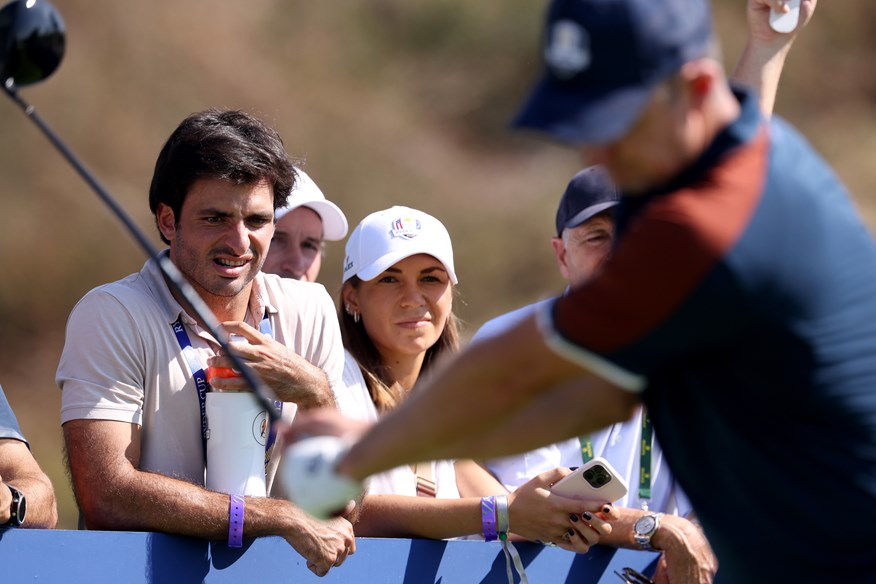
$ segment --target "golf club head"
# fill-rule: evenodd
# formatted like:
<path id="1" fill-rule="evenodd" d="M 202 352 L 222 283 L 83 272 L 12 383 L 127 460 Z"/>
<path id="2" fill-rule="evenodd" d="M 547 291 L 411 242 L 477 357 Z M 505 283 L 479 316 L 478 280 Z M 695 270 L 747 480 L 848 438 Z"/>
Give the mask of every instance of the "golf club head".
<path id="1" fill-rule="evenodd" d="M 61 16 L 51 4 L 44 0 L 13 0 L 0 9 L 0 81 L 6 86 L 23 86 L 39 82 L 48 77 L 59 65 L 63 57 L 65 46 L 65 27 Z"/>

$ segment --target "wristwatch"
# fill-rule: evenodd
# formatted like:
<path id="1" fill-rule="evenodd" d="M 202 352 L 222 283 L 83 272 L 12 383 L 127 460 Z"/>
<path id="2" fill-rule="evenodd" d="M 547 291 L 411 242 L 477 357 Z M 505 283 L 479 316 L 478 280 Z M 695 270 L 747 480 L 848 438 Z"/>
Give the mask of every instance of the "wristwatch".
<path id="1" fill-rule="evenodd" d="M 20 527 L 25 520 L 26 514 L 26 499 L 23 493 L 14 487 L 7 484 L 12 496 L 10 508 L 10 518 L 8 522 L 3 525 L 7 527 Z"/>
<path id="2" fill-rule="evenodd" d="M 643 550 L 654 551 L 655 549 L 651 544 L 651 539 L 657 531 L 660 525 L 661 512 L 656 514 L 646 514 L 639 518 L 635 523 L 633 527 L 633 537 L 636 544 Z"/>

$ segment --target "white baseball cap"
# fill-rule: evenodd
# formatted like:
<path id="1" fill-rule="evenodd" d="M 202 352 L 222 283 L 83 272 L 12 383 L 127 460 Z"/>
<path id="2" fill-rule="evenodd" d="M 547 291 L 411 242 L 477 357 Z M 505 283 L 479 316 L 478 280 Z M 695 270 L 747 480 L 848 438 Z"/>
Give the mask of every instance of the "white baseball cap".
<path id="1" fill-rule="evenodd" d="M 286 201 L 286 206 L 275 209 L 275 219 L 279 221 L 287 213 L 299 207 L 303 206 L 311 209 L 319 215 L 323 224 L 323 236 L 325 240 L 336 241 L 343 239 L 348 231 L 348 222 L 345 215 L 337 205 L 327 200 L 323 193 L 315 183 L 303 170 L 296 168 L 297 179 Z"/>
<path id="2" fill-rule="evenodd" d="M 433 256 L 443 264 L 453 284 L 457 284 L 457 279 L 454 269 L 452 245 L 449 234 L 443 224 L 435 218 L 423 212 L 405 206 L 394 206 L 388 209 L 370 214 L 357 225 L 346 244 L 346 254 L 343 273 L 343 283 L 355 275 L 366 281 L 371 280 L 396 263 L 408 257 L 419 254 L 427 254 Z"/>

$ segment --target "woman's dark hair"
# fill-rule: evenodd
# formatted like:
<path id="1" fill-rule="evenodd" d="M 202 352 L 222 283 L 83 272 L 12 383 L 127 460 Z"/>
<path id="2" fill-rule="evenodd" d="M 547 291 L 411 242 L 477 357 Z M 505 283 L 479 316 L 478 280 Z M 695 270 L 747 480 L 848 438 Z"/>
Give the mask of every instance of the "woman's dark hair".
<path id="1" fill-rule="evenodd" d="M 366 331 L 362 321 L 356 322 L 352 315 L 345 310 L 343 289 L 348 286 L 355 288 L 362 282 L 356 275 L 343 284 L 338 307 L 338 314 L 344 347 L 356 359 L 364 378 L 371 398 L 379 413 L 391 411 L 402 402 L 407 394 L 395 382 L 388 368 L 384 366 L 379 352 Z M 452 310 L 446 320 L 444 329 L 436 342 L 426 352 L 420 375 L 425 374 L 441 355 L 458 351 L 459 345 L 459 321 Z"/>
<path id="2" fill-rule="evenodd" d="M 200 179 L 218 179 L 240 184 L 255 184 L 265 180 L 273 189 L 275 209 L 283 205 L 296 180 L 294 167 L 285 150 L 282 140 L 277 132 L 255 117 L 243 111 L 211 109 L 187 116 L 170 136 L 158 156 L 149 192 L 149 207 L 156 219 L 159 203 L 164 203 L 171 209 L 177 222 L 186 196 L 193 183 Z M 165 244 L 170 242 L 161 235 Z"/>

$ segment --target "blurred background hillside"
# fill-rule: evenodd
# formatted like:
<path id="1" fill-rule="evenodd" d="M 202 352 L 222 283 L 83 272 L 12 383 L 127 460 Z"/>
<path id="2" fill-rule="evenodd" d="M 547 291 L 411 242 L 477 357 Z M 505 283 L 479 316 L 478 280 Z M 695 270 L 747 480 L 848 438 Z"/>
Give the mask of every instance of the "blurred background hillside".
<path id="1" fill-rule="evenodd" d="M 250 0 L 146 2 L 119 0 L 54 0 L 67 25 L 67 54 L 59 70 L 45 83 L 21 91 L 157 243 L 146 199 L 154 159 L 170 131 L 189 113 L 213 106 L 243 108 L 260 116 L 281 131 L 290 154 L 307 162 L 305 168 L 327 195 L 344 209 L 353 225 L 369 212 L 395 204 L 412 205 L 442 218 L 454 239 L 461 295 L 458 309 L 470 333 L 488 318 L 562 289 L 549 245 L 556 201 L 579 164 L 576 154 L 529 135 L 510 133 L 507 124 L 539 69 L 538 46 L 543 3 L 530 0 L 384 0 L 321 2 Z M 0 380 L 38 457 L 58 490 L 62 529 L 75 527 L 76 509 L 64 471 L 59 423 L 60 392 L 53 382 L 66 318 L 74 303 L 90 288 L 138 270 L 145 259 L 129 235 L 13 103 L 2 98 L 0 106 L 0 246 L 7 265 L 0 276 Z M 876 225 L 876 166 L 872 159 L 876 149 L 876 4 L 870 0 L 822 0 L 813 22 L 798 41 L 786 69 L 776 109 L 805 133 L 845 181 L 870 226 Z M 744 0 L 715 0 L 715 16 L 729 67 L 745 41 Z M 343 244 L 329 244 L 321 280 L 334 296 L 339 285 Z"/>

